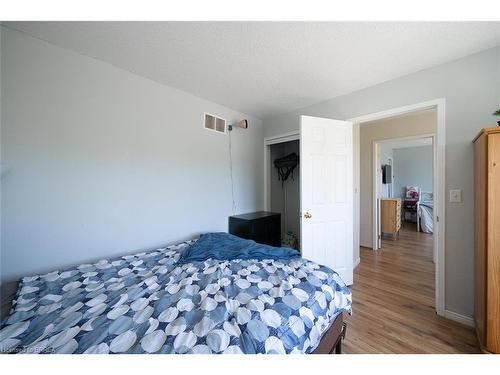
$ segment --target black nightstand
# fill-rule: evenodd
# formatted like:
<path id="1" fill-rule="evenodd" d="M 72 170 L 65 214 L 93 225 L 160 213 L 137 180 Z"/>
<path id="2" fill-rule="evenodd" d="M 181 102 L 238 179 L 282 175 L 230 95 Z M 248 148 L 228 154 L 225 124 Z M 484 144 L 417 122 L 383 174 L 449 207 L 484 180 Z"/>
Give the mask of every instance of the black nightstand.
<path id="1" fill-rule="evenodd" d="M 280 247 L 281 245 L 281 214 L 272 212 L 260 211 L 258 212 L 248 213 L 229 217 L 229 233 L 245 239 L 250 239 L 263 244 Z"/>

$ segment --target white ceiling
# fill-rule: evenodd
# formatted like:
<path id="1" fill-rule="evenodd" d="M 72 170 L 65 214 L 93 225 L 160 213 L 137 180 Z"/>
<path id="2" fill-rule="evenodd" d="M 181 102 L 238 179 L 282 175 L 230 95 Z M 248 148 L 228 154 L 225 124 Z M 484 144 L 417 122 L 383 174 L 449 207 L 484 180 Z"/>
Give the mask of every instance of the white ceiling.
<path id="1" fill-rule="evenodd" d="M 5 26 L 22 31 L 55 44 L 107 62 L 137 74 L 252 115 L 262 119 L 303 107 L 414 72 L 450 61 L 500 44 L 500 22 L 483 23 L 479 22 L 322 22 L 3 22 Z"/>

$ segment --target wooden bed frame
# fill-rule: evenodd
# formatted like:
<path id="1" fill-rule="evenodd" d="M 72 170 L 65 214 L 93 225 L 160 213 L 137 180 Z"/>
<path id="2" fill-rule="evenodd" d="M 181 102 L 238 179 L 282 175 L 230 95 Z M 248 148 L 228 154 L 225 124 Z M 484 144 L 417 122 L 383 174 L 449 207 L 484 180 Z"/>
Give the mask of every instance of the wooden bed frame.
<path id="1" fill-rule="evenodd" d="M 318 346 L 314 351 L 313 354 L 342 354 L 342 340 L 345 338 L 347 325 L 343 320 L 343 313 L 340 313 L 333 322 L 328 330 L 324 334 Z"/>
<path id="2" fill-rule="evenodd" d="M 333 322 L 323 336 L 318 347 L 313 352 L 313 354 L 341 354 L 342 348 L 342 341 L 345 337 L 346 333 L 346 324 L 343 320 L 343 313 L 340 313 Z M 1 284 L 1 321 L 9 314 L 13 300 L 17 292 L 18 286 L 18 282 L 10 282 Z"/>

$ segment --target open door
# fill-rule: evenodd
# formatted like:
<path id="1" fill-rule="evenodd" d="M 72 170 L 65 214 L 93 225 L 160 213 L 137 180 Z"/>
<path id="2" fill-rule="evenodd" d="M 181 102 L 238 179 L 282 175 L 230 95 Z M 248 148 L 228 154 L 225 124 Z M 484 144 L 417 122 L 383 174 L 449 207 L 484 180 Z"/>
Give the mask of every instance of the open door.
<path id="1" fill-rule="evenodd" d="M 332 268 L 339 274 L 346 284 L 351 285 L 353 281 L 353 149 L 352 122 L 305 116 L 301 116 L 300 124 L 301 184 L 301 247 L 303 257 Z"/>

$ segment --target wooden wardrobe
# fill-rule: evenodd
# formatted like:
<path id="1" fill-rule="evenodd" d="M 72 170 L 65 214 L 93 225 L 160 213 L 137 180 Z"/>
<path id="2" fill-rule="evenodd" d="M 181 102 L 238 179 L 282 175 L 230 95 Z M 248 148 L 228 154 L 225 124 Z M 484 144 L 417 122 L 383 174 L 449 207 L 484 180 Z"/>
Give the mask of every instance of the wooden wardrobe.
<path id="1" fill-rule="evenodd" d="M 475 311 L 474 315 L 477 335 L 482 351 L 500 354 L 500 127 L 483 129 L 474 140 L 475 196 L 475 263 L 474 267 L 475 277 Z"/>

